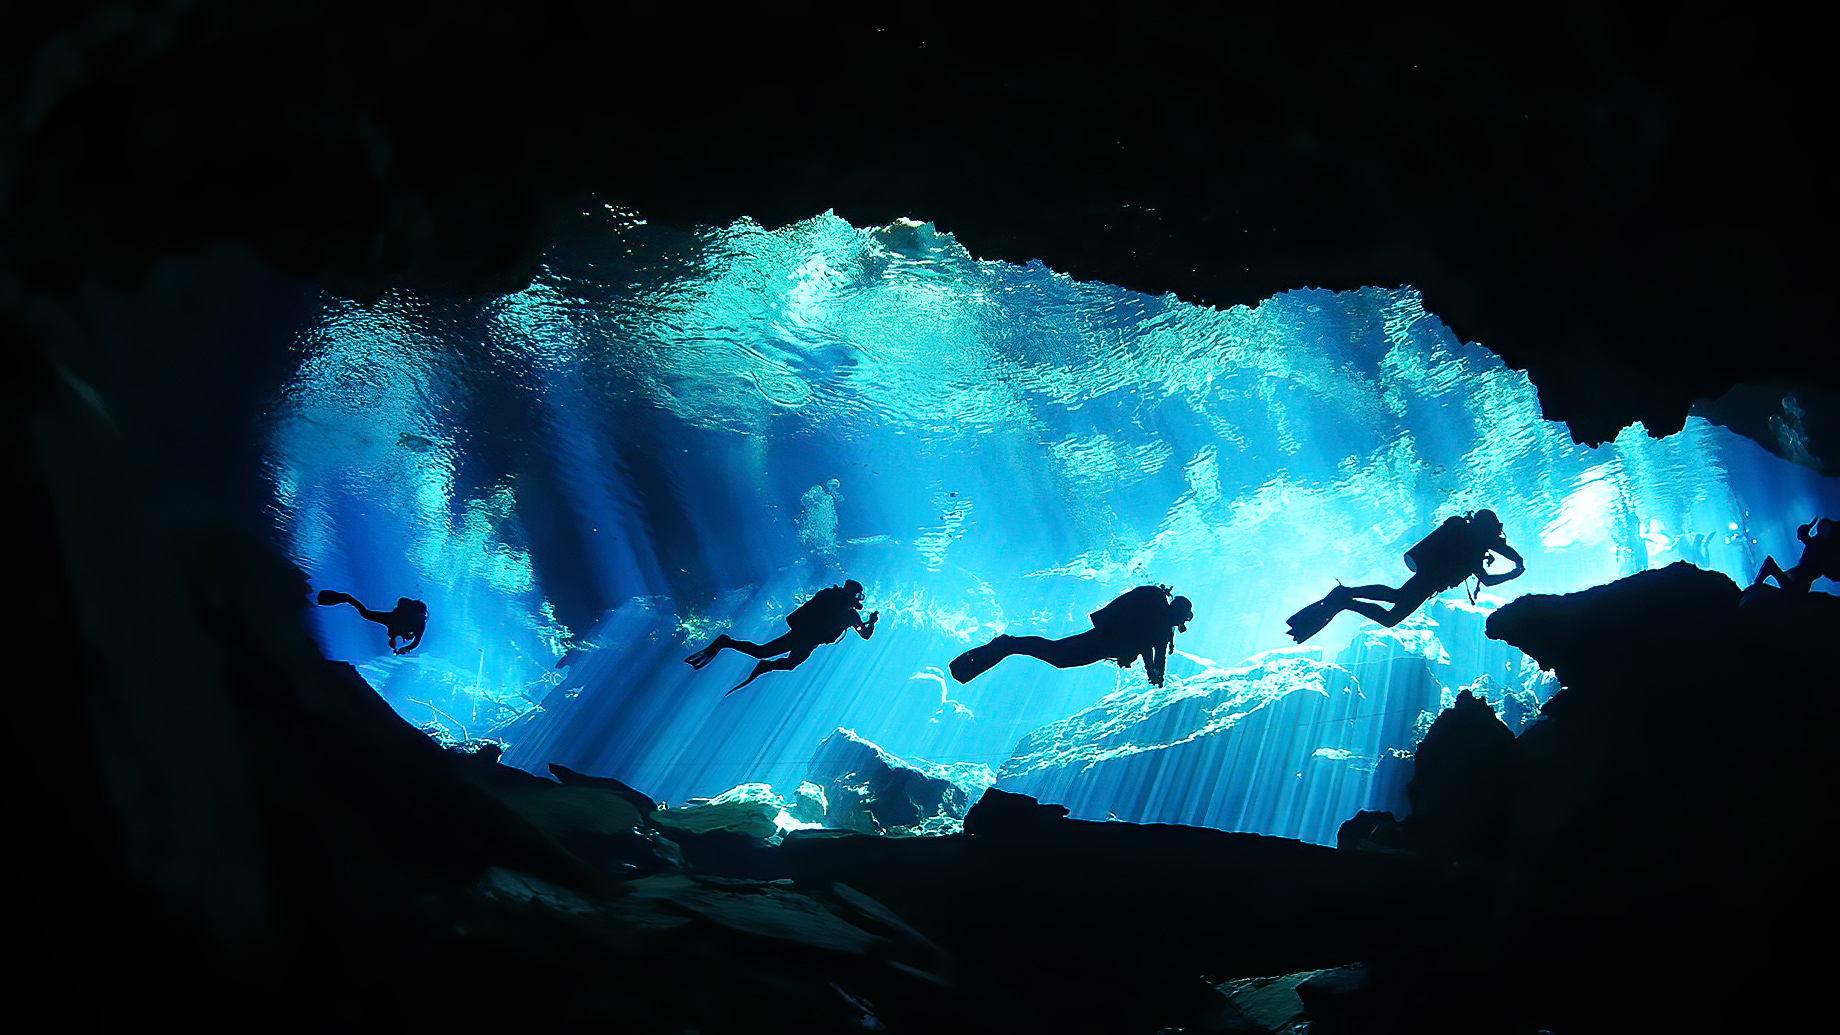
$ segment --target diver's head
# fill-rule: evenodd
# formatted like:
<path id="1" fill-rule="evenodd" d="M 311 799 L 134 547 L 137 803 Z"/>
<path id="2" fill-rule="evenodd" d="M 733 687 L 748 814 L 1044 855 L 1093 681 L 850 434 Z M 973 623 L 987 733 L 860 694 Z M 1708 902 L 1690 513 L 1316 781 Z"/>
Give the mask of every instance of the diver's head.
<path id="1" fill-rule="evenodd" d="M 1503 529 L 1498 517 L 1492 510 L 1482 509 L 1474 513 L 1471 518 L 1472 525 L 1485 532 L 1492 533 L 1498 533 Z"/>
<path id="2" fill-rule="evenodd" d="M 860 602 L 864 596 L 864 588 L 860 583 L 852 579 L 846 581 L 843 585 L 843 589 L 855 599 Z"/>
<path id="3" fill-rule="evenodd" d="M 1175 624 L 1178 631 L 1185 632 L 1187 623 L 1193 620 L 1194 614 L 1191 601 L 1184 596 L 1175 596 L 1169 602 L 1169 617 Z"/>
<path id="4" fill-rule="evenodd" d="M 409 598 L 399 598 L 395 610 L 402 613 L 426 616 L 427 610 L 425 603 Z"/>

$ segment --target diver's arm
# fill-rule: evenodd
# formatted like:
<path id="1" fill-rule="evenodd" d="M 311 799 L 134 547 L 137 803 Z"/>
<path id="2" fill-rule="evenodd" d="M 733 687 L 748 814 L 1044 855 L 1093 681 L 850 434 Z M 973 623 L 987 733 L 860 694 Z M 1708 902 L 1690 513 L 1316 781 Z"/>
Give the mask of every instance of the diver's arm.
<path id="1" fill-rule="evenodd" d="M 407 639 L 408 641 L 394 652 L 399 655 L 404 654 L 418 647 L 423 637 L 423 630 L 417 629 L 412 632 Z"/>
<path id="2" fill-rule="evenodd" d="M 1499 553 L 1512 561 L 1515 566 L 1511 571 L 1495 574 L 1488 574 L 1480 564 L 1476 572 L 1480 585 L 1493 586 L 1516 578 L 1525 572 L 1524 561 L 1518 553 L 1504 542 L 1498 542 L 1491 547 L 1491 552 Z"/>
<path id="3" fill-rule="evenodd" d="M 865 623 L 860 619 L 854 619 L 853 624 L 860 637 L 866 640 L 872 636 L 875 625 L 879 618 L 879 611 L 873 611 Z"/>
<path id="4" fill-rule="evenodd" d="M 1144 656 L 1146 674 L 1152 684 L 1161 687 L 1164 683 L 1168 643 L 1156 643 Z"/>

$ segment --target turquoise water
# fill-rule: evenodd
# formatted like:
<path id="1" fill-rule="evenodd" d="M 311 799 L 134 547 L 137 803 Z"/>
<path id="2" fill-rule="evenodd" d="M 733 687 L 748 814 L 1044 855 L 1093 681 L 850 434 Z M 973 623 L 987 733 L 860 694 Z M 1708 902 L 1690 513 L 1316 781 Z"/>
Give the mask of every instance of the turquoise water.
<path id="1" fill-rule="evenodd" d="M 1024 736 L 1120 692 L 1147 690 L 1140 671 L 1105 666 L 1062 672 L 1020 658 L 963 687 L 942 673 L 951 656 L 999 631 L 1061 635 L 1085 629 L 1085 614 L 1133 584 L 1167 582 L 1196 602 L 1170 685 L 1214 685 L 1246 658 L 1286 645 L 1284 618 L 1336 582 L 1403 581 L 1400 553 L 1445 515 L 1490 506 L 1528 562 L 1527 576 L 1491 591 L 1495 599 L 1575 590 L 1684 558 L 1746 582 L 1766 552 L 1792 560 L 1794 525 L 1840 509 L 1835 486 L 1699 419 L 1662 441 L 1634 428 L 1594 451 L 1539 416 L 1535 389 L 1480 346 L 1458 341 L 1410 287 L 1296 291 L 1223 312 L 1068 278 L 1042 266 L 979 261 L 930 223 L 861 229 L 827 214 L 771 233 L 751 223 L 681 234 L 608 210 L 586 213 L 524 292 L 478 303 L 398 295 L 367 305 L 329 299 L 297 340 L 299 364 L 267 429 L 275 512 L 292 555 L 319 588 L 347 589 L 369 603 L 418 596 L 432 612 L 425 646 L 400 658 L 347 609 L 312 611 L 327 654 L 353 661 L 404 717 L 454 738 L 490 736 L 508 743 L 507 760 L 539 772 L 548 761 L 615 776 L 673 802 L 754 781 L 794 788 L 820 739 L 841 726 L 907 757 L 1001 768 Z M 752 661 L 729 653 L 700 673 L 680 661 L 720 630 L 766 640 L 801 599 L 848 576 L 860 580 L 883 621 L 870 642 L 850 637 L 725 699 Z M 1325 811 L 1197 809 L 1193 767 L 1170 767 L 1171 786 L 1086 802 L 1085 811 L 1128 819 L 1187 818 L 1323 839 L 1343 801 L 1361 800 L 1371 758 Z M 1262 732 L 1274 757 L 1319 757 L 1320 729 Z M 1330 660 L 1368 623 L 1346 614 L 1314 642 Z M 1447 654 L 1481 651 L 1479 624 L 1443 630 Z M 1370 687 L 1359 709 L 1387 713 L 1386 688 Z"/>

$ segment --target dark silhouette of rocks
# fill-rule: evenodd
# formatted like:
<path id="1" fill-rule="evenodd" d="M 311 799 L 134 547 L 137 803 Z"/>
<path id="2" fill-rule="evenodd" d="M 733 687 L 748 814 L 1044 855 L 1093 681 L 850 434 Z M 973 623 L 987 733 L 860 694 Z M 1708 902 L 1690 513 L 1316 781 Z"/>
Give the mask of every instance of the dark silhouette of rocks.
<path id="1" fill-rule="evenodd" d="M 1198 834 L 1047 822 L 1037 838 L 998 825 L 984 862 L 965 862 L 977 837 L 798 836 L 776 851 L 744 843 L 722 859 L 863 876 L 864 885 L 666 868 L 639 878 L 568 848 L 516 809 L 549 791 L 438 751 L 300 633 L 301 580 L 243 534 L 264 529 L 255 420 L 293 344 L 254 313 L 299 300 L 294 277 L 364 299 L 401 286 L 460 296 L 517 287 L 590 193 L 648 218 L 606 217 L 653 248 L 692 254 L 690 227 L 751 215 L 771 227 L 833 208 L 859 225 L 932 218 L 978 254 L 1224 306 L 1298 286 L 1419 285 L 1430 309 L 1531 374 L 1547 416 L 1598 442 L 1634 419 L 1666 432 L 1694 405 L 1778 452 L 1831 470 L 1836 388 L 1826 258 L 1824 39 L 1759 8 L 1705 20 L 1575 12 L 1498 31 L 1498 19 L 1427 21 L 1378 10 L 1370 23 L 1225 9 L 1213 23 L 1176 22 L 1152 10 L 1096 20 L 834 23 L 783 12 L 711 20 L 699 9 L 524 5 L 515 19 L 460 8 L 441 18 L 384 4 L 239 5 L 40 4 L 14 12 L 0 41 L 5 126 L 0 172 L 0 337 L 17 582 L 36 594 L 11 634 L 44 667 L 18 701 L 10 843 L 29 880 L 20 898 L 19 979 L 78 1023 L 301 1024 L 524 1026 L 538 1013 L 580 1026 L 653 1031 L 921 1031 L 1226 1023 L 1195 962 L 1260 977 L 1369 960 L 1296 983 L 1317 1031 L 1764 1030 L 1800 1020 L 1826 959 L 1807 939 L 1833 927 L 1822 818 L 1832 805 L 1832 597 L 1740 609 L 1722 577 L 1669 569 L 1570 597 L 1522 598 L 1490 626 L 1557 672 L 1567 687 L 1518 740 L 1518 803 L 1499 857 L 1446 863 Z M 925 88 L 837 88 L 798 120 L 760 117 L 761 64 L 734 55 L 852 54 L 865 82 L 908 73 Z M 646 56 L 720 55 L 664 86 Z M 482 973 L 507 993 L 446 1002 L 428 989 L 479 986 Z M 981 965 L 941 966 L 933 946 Z"/>
<path id="2" fill-rule="evenodd" d="M 1564 686 L 1517 739 L 1478 701 L 1465 695 L 1439 718 L 1417 752 L 1410 818 L 1363 812 L 1342 827 L 1343 848 L 1408 851 L 1454 861 L 1458 880 L 1475 882 L 1488 920 L 1473 930 L 1444 932 L 1444 943 L 1375 960 L 1364 982 L 1311 1013 L 1319 1031 L 1466 1030 L 1462 1016 L 1563 1030 L 1608 1030 L 1630 1025 L 1665 1030 L 1713 1030 L 1755 1023 L 1758 1012 L 1781 1016 L 1745 991 L 1758 985 L 1819 980 L 1826 962 L 1802 950 L 1801 931 L 1824 929 L 1835 920 L 1834 897 L 1825 887 L 1819 816 L 1835 788 L 1823 740 L 1836 712 L 1830 656 L 1805 650 L 1840 623 L 1840 598 L 1817 593 L 1765 610 L 1738 606 L 1739 588 L 1726 577 L 1681 563 L 1571 595 L 1522 597 L 1492 615 L 1488 632 L 1554 669 Z M 1609 975 L 1630 995 L 1608 997 L 1580 975 Z"/>
<path id="3" fill-rule="evenodd" d="M 608 777 L 591 776 L 578 773 L 558 763 L 552 763 L 547 767 L 557 781 L 565 785 L 601 788 L 611 791 L 626 800 L 642 813 L 648 813 L 658 808 L 658 802 L 618 780 Z"/>
<path id="4" fill-rule="evenodd" d="M 1424 850 L 1431 855 L 1454 858 L 1494 858 L 1502 852 L 1514 819 L 1513 808 L 1518 793 L 1515 737 L 1487 704 L 1468 692 L 1460 692 L 1454 704 L 1438 716 L 1414 754 L 1414 777 L 1407 789 L 1412 811 L 1410 821 Z"/>
<path id="5" fill-rule="evenodd" d="M 1220 993 L 1199 976 L 1300 973 L 1364 958 L 1410 939 L 1422 925 L 1458 926 L 1469 905 L 1463 896 L 1447 894 L 1439 865 L 1416 858 L 1345 852 L 1286 839 L 1192 827 L 1070 820 L 1061 807 L 992 788 L 966 816 L 964 835 L 900 838 L 792 833 L 780 849 L 757 856 L 753 877 L 788 876 L 804 883 L 822 875 L 867 893 L 921 930 L 957 963 L 950 972 L 960 999 L 959 1023 L 975 1030 L 1006 1031 L 1022 1023 L 1044 1030 L 1153 1030 L 1164 1025 L 1202 1028 L 1221 1022 L 1229 1010 Z"/>
<path id="6" fill-rule="evenodd" d="M 778 848 L 738 833 L 671 830 L 618 778 L 573 774 L 561 784 L 504 766 L 493 750 L 444 751 L 397 716 L 349 667 L 321 659 L 300 627 L 303 578 L 252 541 L 222 532 L 178 544 L 185 568 L 149 571 L 168 606 L 143 615 L 168 646 L 207 628 L 226 634 L 216 653 L 180 653 L 205 715 L 132 752 L 90 749 L 65 797 L 22 801 L 22 822 L 75 858 L 46 879 L 60 893 L 25 906 L 54 959 L 71 960 L 79 944 L 115 976 L 127 1010 L 188 1003 L 193 1016 L 226 1019 L 280 1000 L 304 1023 L 353 1015 L 408 1022 L 428 1009 L 421 988 L 484 972 L 518 992 L 471 1002 L 468 1020 L 501 1025 L 537 1016 L 645 1031 L 859 1031 L 872 1020 L 891 1031 L 1232 1029 L 1301 1005 L 1315 1032 L 1662 1029 L 1781 1020 L 1747 991 L 1777 981 L 1814 982 L 1825 964 L 1800 935 L 1833 922 L 1819 814 L 1834 790 L 1823 741 L 1837 708 L 1820 643 L 1840 619 L 1840 599 L 1819 593 L 1743 608 L 1731 581 L 1681 564 L 1566 597 L 1525 597 L 1494 614 L 1490 632 L 1556 669 L 1565 686 L 1518 739 L 1467 694 L 1430 727 L 1410 785 L 1415 814 L 1395 829 L 1371 813 L 1346 850 L 1204 828 L 1070 820 L 1062 807 L 992 790 L 965 815 L 963 835 L 899 838 L 830 831 L 792 833 Z M 89 655 L 100 674 L 79 685 L 93 718 L 119 730 L 136 698 L 107 690 L 135 685 L 119 661 L 151 648 L 116 642 Z M 142 797 L 137 814 L 112 804 L 150 779 L 177 784 L 197 757 L 232 794 Z M 135 835 L 177 826 L 215 854 L 167 855 Z"/>
<path id="7" fill-rule="evenodd" d="M 711 20 L 677 7 L 633 11 L 541 1 L 513 19 L 339 0 L 248 8 L 219 1 L 116 17 L 109 5 L 69 5 L 9 24 L 7 106 L 19 143 L 9 149 L 7 296 L 56 297 L 87 277 L 134 283 L 162 259 L 230 245 L 344 296 L 375 298 L 395 286 L 468 294 L 522 288 L 547 241 L 595 198 L 649 221 L 639 232 L 678 252 L 695 249 L 685 230 L 749 216 L 773 228 L 832 209 L 860 226 L 930 218 L 983 259 L 1040 260 L 1068 274 L 1226 308 L 1301 286 L 1419 285 L 1430 309 L 1534 378 L 1546 416 L 1599 443 L 1638 418 L 1654 433 L 1676 431 L 1694 404 L 1781 454 L 1830 464 L 1837 399 L 1830 321 L 1809 285 L 1832 263 L 1813 243 L 1830 238 L 1822 169 L 1806 142 L 1825 114 L 1819 45 L 1758 10 L 1668 23 L 1598 11 L 1526 22 L 1507 34 L 1478 21 L 1377 11 L 1327 18 L 1281 8 L 1042 20 L 987 10 L 970 19 L 928 9 L 845 18 L 752 13 Z M 676 74 L 686 55 L 848 53 L 866 70 L 927 69 L 927 89 L 837 90 L 808 118 L 763 118 L 746 103 L 760 75 L 748 62 L 698 61 L 696 76 Z M 487 127 L 514 127 L 517 141 L 501 147 Z M 607 40 L 626 47 L 627 61 L 604 61 Z"/>

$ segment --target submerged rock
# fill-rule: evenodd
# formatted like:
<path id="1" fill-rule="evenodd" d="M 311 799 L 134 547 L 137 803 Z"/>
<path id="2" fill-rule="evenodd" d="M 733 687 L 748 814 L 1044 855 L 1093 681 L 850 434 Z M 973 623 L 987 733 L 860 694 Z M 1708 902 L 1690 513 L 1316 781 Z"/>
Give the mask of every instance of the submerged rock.
<path id="1" fill-rule="evenodd" d="M 1563 686 L 1517 738 L 1480 699 L 1464 693 L 1439 717 L 1417 752 L 1411 795 L 1416 813 L 1402 824 L 1368 812 L 1344 825 L 1345 845 L 1377 849 L 1401 843 L 1453 862 L 1451 872 L 1484 902 L 1485 924 L 1430 931 L 1415 951 L 1378 957 L 1357 993 L 1312 1001 L 1312 1031 L 1750 1028 L 1756 986 L 1806 987 L 1826 973 L 1825 958 L 1800 949 L 1805 931 L 1830 929 L 1839 911 L 1827 879 L 1821 816 L 1840 787 L 1825 760 L 1827 734 L 1840 715 L 1828 645 L 1840 622 L 1840 599 L 1816 592 L 1766 608 L 1740 606 L 1739 588 L 1726 576 L 1679 563 L 1573 594 L 1524 596 L 1491 615 L 1487 632 L 1555 672 Z M 1641 991 L 1630 1001 L 1613 1001 L 1578 976 L 1614 974 L 1622 987 Z"/>
<path id="2" fill-rule="evenodd" d="M 731 832 L 762 841 L 779 833 L 778 818 L 787 805 L 767 784 L 753 783 L 741 785 L 710 799 L 692 802 L 684 806 L 664 809 L 652 814 L 652 821 L 668 831 L 679 831 L 695 834 Z"/>
<path id="3" fill-rule="evenodd" d="M 1442 868 L 1419 857 L 1344 852 L 1287 839 L 1185 826 L 1073 820 L 1063 807 L 992 788 L 965 817 L 966 834 L 925 838 L 891 838 L 829 833 L 793 833 L 782 848 L 755 857 L 753 877 L 792 876 L 800 887 L 824 878 L 871 894 L 955 958 L 956 1031 L 1051 1031 L 1256 1030 L 1219 1027 L 1230 1008 L 1210 984 L 1245 976 L 1301 973 L 1349 962 L 1409 941 L 1426 928 L 1444 929 L 1464 907 L 1445 892 Z"/>
<path id="4" fill-rule="evenodd" d="M 601 788 L 618 794 L 643 813 L 653 812 L 659 807 L 657 802 L 619 780 L 609 777 L 586 775 L 559 764 L 552 763 L 547 767 L 556 780 L 565 785 Z"/>
<path id="5" fill-rule="evenodd" d="M 1492 857 L 1500 853 L 1516 818 L 1518 771 L 1517 743 L 1513 734 L 1482 699 L 1465 691 L 1438 717 L 1419 746 L 1414 759 L 1415 774 L 1408 790 L 1413 812 L 1409 822 L 1419 843 L 1432 854 L 1447 857 Z"/>
<path id="6" fill-rule="evenodd" d="M 1293 1032 L 1306 1035 L 1309 1029 L 1304 1004 L 1297 991 L 1303 982 L 1315 976 L 1316 971 L 1266 977 L 1232 979 L 1215 986 L 1215 990 L 1227 1000 L 1223 1027 L 1228 1031 L 1243 1032 L 1247 1035 L 1288 1035 Z"/>
<path id="7" fill-rule="evenodd" d="M 1155 689 L 1116 692 L 1082 712 L 1027 735 L 998 776 L 1004 789 L 1066 804 L 1078 816 L 1144 822 L 1175 822 L 1234 830 L 1253 830 L 1329 843 L 1341 820 L 1366 804 L 1372 770 L 1381 749 L 1386 722 L 1347 669 L 1323 662 L 1316 648 L 1289 648 L 1259 654 L 1237 669 L 1215 668 Z"/>
<path id="8" fill-rule="evenodd" d="M 1554 684 L 1538 664 L 1507 644 L 1485 638 L 1485 622 L 1495 605 L 1457 599 L 1435 600 L 1398 628 L 1364 627 L 1330 663 L 1315 647 L 1284 648 L 1256 655 L 1234 668 L 1211 667 L 1158 688 L 1120 691 L 1076 715 L 1028 734 L 999 772 L 1003 787 L 1068 804 L 1077 816 L 1141 822 L 1176 822 L 1299 837 L 1319 843 L 1335 843 L 1340 822 L 1359 809 L 1409 815 L 1410 758 L 1439 715 L 1467 689 L 1517 731 L 1531 721 Z"/>
<path id="9" fill-rule="evenodd" d="M 1336 844 L 1339 849 L 1373 851 L 1406 851 L 1415 846 L 1409 841 L 1404 827 L 1391 812 L 1363 810 L 1341 825 L 1338 831 Z"/>
<path id="10" fill-rule="evenodd" d="M 945 765 L 898 758 L 848 729 L 839 729 L 823 741 L 809 768 L 809 779 L 822 793 L 826 826 L 877 834 L 944 834 L 958 831 L 976 796 L 996 782 L 988 767 L 964 763 Z"/>

